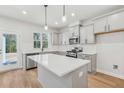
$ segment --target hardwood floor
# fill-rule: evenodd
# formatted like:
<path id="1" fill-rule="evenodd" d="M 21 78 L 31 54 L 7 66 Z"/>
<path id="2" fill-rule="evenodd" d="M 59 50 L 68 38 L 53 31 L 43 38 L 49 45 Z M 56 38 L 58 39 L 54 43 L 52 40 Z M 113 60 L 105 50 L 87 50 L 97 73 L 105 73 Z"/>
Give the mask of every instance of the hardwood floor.
<path id="1" fill-rule="evenodd" d="M 97 72 L 97 73 L 93 75 L 94 74 L 90 74 L 88 77 L 88 87 L 93 88 L 124 88 L 124 80 L 114 77 L 100 73 Z"/>
<path id="2" fill-rule="evenodd" d="M 26 71 L 19 69 L 21 70 L 15 70 L 3 73 L 0 73 L 0 87 L 3 88 L 42 88 L 41 84 L 38 82 L 37 77 L 37 69 L 34 69 Z M 121 80 L 121 79 L 110 76 L 100 73 L 95 73 L 97 74 L 89 74 L 88 79 L 88 87 L 91 88 L 124 88 L 124 80 Z"/>
<path id="3" fill-rule="evenodd" d="M 34 70 L 23 71 L 25 70 L 15 70 L 3 73 L 0 73 L 0 87 L 3 88 L 37 88 L 42 87 L 38 81 L 37 79 L 37 75 L 36 71 L 37 73 L 36 69 L 32 69 Z"/>

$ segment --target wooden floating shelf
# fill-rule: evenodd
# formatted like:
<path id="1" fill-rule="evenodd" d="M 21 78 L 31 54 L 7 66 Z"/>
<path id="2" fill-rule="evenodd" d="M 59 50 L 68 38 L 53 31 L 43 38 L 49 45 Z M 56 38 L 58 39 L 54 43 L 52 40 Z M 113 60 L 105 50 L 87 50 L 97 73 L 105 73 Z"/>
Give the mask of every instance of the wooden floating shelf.
<path id="1" fill-rule="evenodd" d="M 120 32 L 124 32 L 124 29 L 117 29 L 119 30 L 114 30 L 107 32 L 103 32 L 95 33 L 95 35 L 99 35 L 112 33 Z"/>

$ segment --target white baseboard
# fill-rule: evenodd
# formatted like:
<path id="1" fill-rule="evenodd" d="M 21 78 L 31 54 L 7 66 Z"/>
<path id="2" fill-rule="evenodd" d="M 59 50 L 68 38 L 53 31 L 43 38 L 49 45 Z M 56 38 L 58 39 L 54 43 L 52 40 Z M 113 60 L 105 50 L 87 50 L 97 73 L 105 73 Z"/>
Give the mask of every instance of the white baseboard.
<path id="1" fill-rule="evenodd" d="M 108 75 L 122 79 L 124 79 L 124 76 L 116 74 L 111 72 L 105 71 L 98 69 L 97 68 L 97 72 L 103 73 Z"/>

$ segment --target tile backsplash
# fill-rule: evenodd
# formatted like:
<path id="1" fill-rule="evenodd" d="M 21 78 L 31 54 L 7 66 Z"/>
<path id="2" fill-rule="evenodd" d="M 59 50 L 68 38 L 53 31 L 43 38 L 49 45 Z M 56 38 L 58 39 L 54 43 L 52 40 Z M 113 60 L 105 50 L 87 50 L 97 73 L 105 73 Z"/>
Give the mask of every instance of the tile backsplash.
<path id="1" fill-rule="evenodd" d="M 58 50 L 61 51 L 65 51 L 70 50 L 74 47 L 82 47 L 84 52 L 96 52 L 96 45 L 94 44 L 89 44 L 87 45 L 62 45 L 58 47 Z"/>

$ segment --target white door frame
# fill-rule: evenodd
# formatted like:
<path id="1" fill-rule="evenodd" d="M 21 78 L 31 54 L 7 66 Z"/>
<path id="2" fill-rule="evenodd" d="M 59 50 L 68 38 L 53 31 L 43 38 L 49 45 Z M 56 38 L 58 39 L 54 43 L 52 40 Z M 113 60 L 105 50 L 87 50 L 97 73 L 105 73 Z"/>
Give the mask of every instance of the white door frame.
<path id="1" fill-rule="evenodd" d="M 20 45 L 20 34 L 16 32 L 11 30 L 12 31 L 4 30 L 0 30 L 0 34 L 2 34 L 0 36 L 3 36 L 3 34 L 15 34 L 17 39 L 16 43 L 17 41 L 17 67 L 11 69 L 15 69 L 23 67 L 22 66 L 21 56 Z M 7 70 L 9 70 L 8 68 Z M 1 38 L 0 37 L 0 39 L 1 39 Z M 5 70 L 6 70 L 6 69 L 5 68 Z"/>

